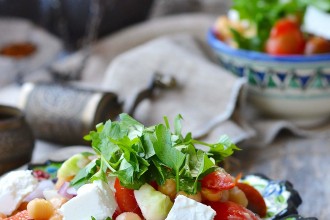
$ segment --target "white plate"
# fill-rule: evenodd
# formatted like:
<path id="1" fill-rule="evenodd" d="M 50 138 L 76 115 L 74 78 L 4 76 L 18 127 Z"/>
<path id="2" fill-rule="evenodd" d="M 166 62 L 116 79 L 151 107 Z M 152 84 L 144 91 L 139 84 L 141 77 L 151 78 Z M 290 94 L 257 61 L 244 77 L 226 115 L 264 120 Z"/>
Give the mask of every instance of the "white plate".
<path id="1" fill-rule="evenodd" d="M 22 58 L 21 60 L 0 55 L 0 86 L 2 86 L 13 82 L 18 72 L 20 71 L 24 74 L 28 74 L 48 64 L 56 59 L 63 48 L 61 41 L 47 32 L 41 28 L 28 21 L 23 19 L 7 18 L 0 18 L 0 48 L 2 48 L 6 45 L 14 43 L 30 42 L 37 46 L 37 51 L 30 56 L 26 58 Z"/>

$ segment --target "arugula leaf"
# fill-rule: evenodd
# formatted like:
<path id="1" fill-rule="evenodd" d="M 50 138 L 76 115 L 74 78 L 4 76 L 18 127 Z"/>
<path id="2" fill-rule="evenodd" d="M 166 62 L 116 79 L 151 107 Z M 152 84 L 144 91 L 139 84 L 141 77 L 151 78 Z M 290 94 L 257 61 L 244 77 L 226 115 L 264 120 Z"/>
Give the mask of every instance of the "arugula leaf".
<path id="1" fill-rule="evenodd" d="M 104 220 L 112 220 L 112 218 L 110 217 L 108 217 Z M 92 216 L 91 215 L 91 220 L 96 220 L 96 218 Z"/>
<path id="2" fill-rule="evenodd" d="M 194 179 L 194 181 L 191 188 L 186 186 L 186 190 L 185 191 L 191 194 L 196 194 L 198 189 L 200 188 L 198 184 L 199 184 L 198 180 L 200 180 L 200 175 L 205 175 L 215 170 L 216 168 L 215 164 L 213 162 L 207 155 L 204 151 L 200 150 L 196 151 L 194 147 L 191 144 L 187 149 L 186 153 L 187 153 L 185 165 L 182 169 L 181 172 L 184 177 Z"/>
<path id="3" fill-rule="evenodd" d="M 234 150 L 241 150 L 236 145 L 232 143 L 227 135 L 222 135 L 219 139 L 219 141 L 215 144 L 210 146 L 210 150 L 208 151 L 208 155 L 209 155 L 214 159 L 216 163 L 222 162 L 224 158 L 228 157 L 234 153 Z"/>
<path id="4" fill-rule="evenodd" d="M 178 136 L 181 136 L 182 127 L 181 122 L 182 119 L 183 121 L 183 117 L 179 114 L 175 119 L 174 123 L 175 129 L 175 130 L 174 134 Z"/>
<path id="5" fill-rule="evenodd" d="M 178 191 L 179 189 L 179 170 L 184 161 L 185 157 L 185 155 L 181 152 L 172 146 L 171 134 L 169 129 L 163 125 L 162 124 L 155 126 L 155 133 L 153 134 L 147 134 L 147 139 L 152 143 L 155 153 L 161 162 L 170 168 L 170 169 L 174 169 L 177 186 Z"/>
<path id="6" fill-rule="evenodd" d="M 312 5 L 323 11 L 328 12 L 330 12 L 330 1 L 328 0 L 313 0 L 315 1 L 307 0 L 299 0 L 300 4 L 305 6 Z"/>
<path id="7" fill-rule="evenodd" d="M 78 173 L 71 182 L 72 186 L 79 187 L 83 184 L 97 180 L 107 181 L 107 176 L 113 176 L 117 177 L 123 186 L 132 189 L 139 189 L 143 184 L 155 181 L 160 185 L 164 184 L 166 179 L 174 178 L 177 186 L 177 191 L 182 190 L 188 193 L 196 193 L 200 188 L 200 183 L 199 181 L 202 177 L 215 170 L 216 164 L 226 157 L 231 155 L 234 151 L 238 149 L 227 137 L 220 138 L 219 142 L 215 144 L 209 144 L 193 139 L 190 132 L 184 137 L 181 132 L 182 132 L 181 120 L 183 119 L 181 115 L 176 116 L 174 123 L 174 132 L 171 131 L 169 121 L 165 116 L 164 120 L 165 124 L 160 124 L 145 128 L 142 124 L 126 114 L 120 114 L 120 121 L 109 121 L 97 125 L 96 130 L 91 132 L 85 136 L 85 140 L 90 140 L 98 158 L 94 160 Z M 208 147 L 209 151 L 205 152 L 196 148 L 195 145 L 203 145 Z"/>
<path id="8" fill-rule="evenodd" d="M 81 169 L 75 177 L 71 180 L 70 184 L 75 187 L 78 188 L 82 185 L 86 184 L 89 180 L 97 171 L 97 160 L 93 160 L 95 161 L 91 161 L 85 168 Z"/>
<path id="9" fill-rule="evenodd" d="M 139 189 L 145 182 L 144 178 L 139 178 L 137 177 L 133 167 L 129 162 L 124 159 L 125 160 L 122 160 L 121 166 L 119 170 L 115 172 L 116 176 L 119 178 L 121 185 L 122 185 L 127 188 L 134 189 Z"/>
<path id="10" fill-rule="evenodd" d="M 173 169 L 176 171 L 178 171 L 182 164 L 185 158 L 185 155 L 181 152 L 172 146 L 171 135 L 170 131 L 163 125 L 161 123 L 160 125 L 156 126 L 155 135 L 153 139 L 152 139 L 155 152 L 157 156 L 164 164 Z"/>

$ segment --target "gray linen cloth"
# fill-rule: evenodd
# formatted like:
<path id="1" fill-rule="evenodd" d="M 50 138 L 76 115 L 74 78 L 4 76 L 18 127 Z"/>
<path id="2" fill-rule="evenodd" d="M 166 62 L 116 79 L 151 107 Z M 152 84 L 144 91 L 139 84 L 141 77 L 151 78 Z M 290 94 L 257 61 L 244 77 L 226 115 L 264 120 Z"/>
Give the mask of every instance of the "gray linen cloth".
<path id="1" fill-rule="evenodd" d="M 244 141 L 247 145 L 260 146 L 266 146 L 273 141 L 282 130 L 287 130 L 296 135 L 304 137 L 310 137 L 330 135 L 330 123 L 311 128 L 302 128 L 287 120 L 273 119 L 262 117 L 255 113 L 255 109 L 246 101 L 246 93 L 244 87 L 246 81 L 242 78 L 237 78 L 216 63 L 209 57 L 209 53 L 205 53 L 207 47 L 206 43 L 189 35 L 169 35 L 153 40 L 132 49 L 115 58 L 107 68 L 103 82 L 102 87 L 117 92 L 125 103 L 124 111 L 128 111 L 137 93 L 147 87 L 154 71 L 174 76 L 178 82 L 179 88 L 167 91 L 162 91 L 155 97 L 140 104 L 135 113 L 137 119 L 148 125 L 160 122 L 165 115 L 172 119 L 178 114 L 182 114 L 185 131 L 191 131 L 194 137 L 213 142 L 222 134 L 228 134 L 234 142 Z"/>
<path id="2" fill-rule="evenodd" d="M 208 134 L 215 130 L 226 130 L 227 135 L 231 136 L 236 141 L 240 141 L 247 138 L 247 133 L 240 128 L 234 121 L 229 120 L 233 113 L 240 89 L 245 81 L 243 78 L 237 78 L 230 74 L 225 70 L 210 62 L 200 49 L 194 38 L 189 35 L 179 35 L 177 36 L 160 38 L 149 42 L 125 53 L 117 57 L 110 65 L 106 72 L 103 82 L 103 87 L 116 92 L 125 103 L 124 110 L 128 111 L 137 93 L 147 87 L 150 80 L 155 72 L 173 76 L 178 84 L 176 88 L 160 91 L 153 99 L 142 102 L 136 110 L 134 117 L 146 124 L 151 125 L 163 121 L 163 117 L 167 116 L 171 122 L 177 114 L 181 114 L 184 119 L 184 124 L 183 128 L 185 132 L 191 131 L 196 138 L 209 138 Z"/>

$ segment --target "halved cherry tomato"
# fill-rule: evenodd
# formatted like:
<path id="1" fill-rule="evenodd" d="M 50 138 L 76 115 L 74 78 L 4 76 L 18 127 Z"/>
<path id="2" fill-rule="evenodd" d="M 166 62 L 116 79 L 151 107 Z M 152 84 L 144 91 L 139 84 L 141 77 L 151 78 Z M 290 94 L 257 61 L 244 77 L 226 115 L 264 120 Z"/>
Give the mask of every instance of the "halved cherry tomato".
<path id="1" fill-rule="evenodd" d="M 222 169 L 217 169 L 217 170 L 205 176 L 201 181 L 201 186 L 204 187 L 211 189 L 220 190 L 227 190 L 232 188 L 236 185 L 235 184 L 233 177 L 224 170 Z"/>
<path id="2" fill-rule="evenodd" d="M 305 41 L 304 36 L 300 29 L 299 25 L 291 19 L 285 18 L 278 21 L 271 30 L 270 36 L 266 43 L 266 52 L 273 55 L 286 55 L 303 54 L 306 42 Z"/>
<path id="3" fill-rule="evenodd" d="M 314 36 L 309 39 L 308 40 L 306 44 L 305 50 L 305 54 L 308 55 L 318 54 L 325 53 L 330 53 L 330 41 L 323 38 Z"/>
<path id="4" fill-rule="evenodd" d="M 236 220 L 259 220 L 260 218 L 251 211 L 244 207 L 238 204 L 233 202 L 228 201 L 226 202 L 207 202 L 206 204 L 216 211 L 216 215 L 214 219 L 215 220 L 227 220 L 231 219 Z"/>
<path id="5" fill-rule="evenodd" d="M 114 213 L 112 217 L 112 219 L 117 219 L 118 216 L 122 213 L 124 213 L 118 208 L 117 208 Z"/>
<path id="6" fill-rule="evenodd" d="M 119 208 L 121 212 L 133 212 L 137 214 L 142 217 L 143 216 L 141 211 L 136 201 L 134 194 L 134 190 L 123 187 L 120 183 L 119 179 L 117 178 L 116 178 L 114 186 L 115 190 L 115 197 L 118 204 Z"/>
<path id="7" fill-rule="evenodd" d="M 28 211 L 26 210 L 22 210 L 24 211 L 21 211 L 10 217 L 3 219 L 6 220 L 27 220 L 31 219 L 28 214 Z"/>
<path id="8" fill-rule="evenodd" d="M 158 185 L 156 181 L 152 181 L 149 183 L 156 191 L 158 189 Z"/>
<path id="9" fill-rule="evenodd" d="M 236 182 L 236 186 L 243 191 L 248 200 L 248 204 L 247 208 L 257 214 L 262 218 L 266 216 L 267 210 L 266 204 L 261 194 L 252 186 L 245 183 L 238 182 L 237 184 Z"/>

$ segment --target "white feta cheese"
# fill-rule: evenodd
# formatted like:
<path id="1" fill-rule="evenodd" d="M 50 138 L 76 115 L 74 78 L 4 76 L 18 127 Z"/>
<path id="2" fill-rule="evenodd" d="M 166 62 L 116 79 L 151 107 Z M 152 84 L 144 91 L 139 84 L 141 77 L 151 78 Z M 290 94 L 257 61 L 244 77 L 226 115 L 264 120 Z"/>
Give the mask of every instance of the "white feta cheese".
<path id="1" fill-rule="evenodd" d="M 0 180 L 0 212 L 7 215 L 11 215 L 13 211 L 15 211 L 21 203 L 26 196 L 30 193 L 36 188 L 38 184 L 38 180 L 31 174 L 31 171 L 25 170 L 21 170 L 17 171 L 13 171 L 3 176 Z"/>
<path id="2" fill-rule="evenodd" d="M 108 217 L 112 217 L 117 207 L 117 204 L 115 199 L 114 194 L 111 190 L 109 185 L 101 181 L 94 181 L 93 183 L 84 185 L 77 190 L 77 196 L 73 198 L 64 204 L 60 209 L 63 216 L 63 220 L 90 220 L 92 215 L 96 220 L 103 220 Z"/>
<path id="3" fill-rule="evenodd" d="M 174 204 L 166 219 L 167 220 L 181 220 L 185 219 L 194 220 L 213 220 L 216 214 L 216 212 L 209 206 L 203 204 L 187 197 L 182 195 L 180 195 L 176 197 Z"/>
<path id="4" fill-rule="evenodd" d="M 330 22 L 330 14 L 320 10 L 313 6 L 308 6 L 305 13 L 304 20 L 303 28 L 305 32 L 322 37 L 326 39 L 330 40 L 330 30 L 329 26 Z"/>

